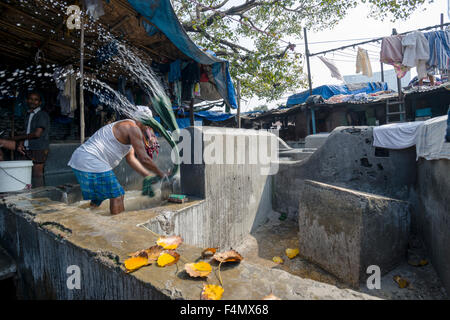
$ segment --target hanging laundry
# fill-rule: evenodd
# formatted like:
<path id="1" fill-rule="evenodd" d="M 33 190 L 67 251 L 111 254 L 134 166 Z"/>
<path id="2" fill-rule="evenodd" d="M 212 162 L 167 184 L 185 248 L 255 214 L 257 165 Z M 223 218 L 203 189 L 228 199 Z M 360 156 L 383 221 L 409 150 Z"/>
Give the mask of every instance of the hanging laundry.
<path id="1" fill-rule="evenodd" d="M 181 106 L 182 102 L 182 85 L 181 81 L 177 81 L 173 83 L 173 90 L 175 98 L 174 102 L 175 106 Z"/>
<path id="2" fill-rule="evenodd" d="M 195 97 L 199 97 L 201 96 L 200 87 L 200 83 L 196 83 L 194 86 L 194 95 Z"/>
<path id="3" fill-rule="evenodd" d="M 126 97 L 129 101 L 131 103 L 134 105 L 135 105 L 134 96 L 132 91 L 129 87 L 127 90 L 126 88 L 125 95 Z"/>
<path id="4" fill-rule="evenodd" d="M 97 19 L 105 14 L 102 2 L 102 0 L 84 0 L 86 11 L 94 20 L 98 20 Z"/>
<path id="5" fill-rule="evenodd" d="M 380 58 L 380 62 L 387 64 L 393 65 L 395 63 L 402 63 L 403 59 L 403 48 L 402 43 L 403 35 L 394 35 L 392 36 L 386 37 L 382 40 L 381 45 Z"/>
<path id="6" fill-rule="evenodd" d="M 416 31 L 409 33 L 403 37 L 402 41 L 403 51 L 403 58 L 402 65 L 411 68 L 416 66 L 419 79 L 424 79 L 427 75 L 427 69 L 426 62 L 428 61 L 430 53 L 428 41 L 422 33 L 418 31 Z"/>
<path id="7" fill-rule="evenodd" d="M 59 102 L 61 113 L 62 115 L 67 116 L 71 113 L 70 104 L 70 98 L 67 97 L 63 95 L 63 91 L 60 91 L 57 97 L 57 101 Z"/>
<path id="8" fill-rule="evenodd" d="M 55 68 L 52 76 L 56 86 L 59 90 L 64 90 L 65 86 L 64 77 L 64 68 L 60 67 L 56 67 L 58 68 Z"/>
<path id="9" fill-rule="evenodd" d="M 174 62 L 170 64 L 170 69 L 168 75 L 168 79 L 169 83 L 172 83 L 177 81 L 181 79 L 181 60 L 179 59 Z"/>
<path id="10" fill-rule="evenodd" d="M 14 103 L 14 116 L 17 117 L 22 117 L 26 115 L 28 110 L 27 98 L 28 94 L 27 90 L 25 89 L 21 89 Z"/>
<path id="11" fill-rule="evenodd" d="M 356 64 L 356 73 L 358 73 L 362 72 L 362 74 L 368 76 L 368 77 L 372 77 L 373 75 L 371 66 L 367 51 L 363 49 L 358 47 L 358 50 Z"/>
<path id="12" fill-rule="evenodd" d="M 218 92 L 214 84 L 213 84 L 209 82 L 200 82 L 200 84 L 201 98 L 207 101 L 214 101 L 221 100 L 222 98 Z"/>
<path id="13" fill-rule="evenodd" d="M 405 66 L 400 63 L 394 63 L 393 65 L 395 73 L 396 73 L 397 77 L 398 78 L 400 79 L 404 77 L 410 69 L 409 67 Z"/>
<path id="14" fill-rule="evenodd" d="M 194 95 L 194 85 L 200 81 L 200 69 L 198 63 L 194 62 L 192 63 L 188 63 L 185 68 L 183 68 L 181 73 L 182 83 L 182 99 L 183 101 L 187 101 L 192 99 Z"/>
<path id="15" fill-rule="evenodd" d="M 69 72 L 71 73 L 67 75 L 64 90 L 62 94 L 69 102 L 68 106 L 69 106 L 68 110 L 66 109 L 67 105 L 64 106 L 64 112 L 70 111 L 67 113 L 72 119 L 74 116 L 74 112 L 77 108 L 77 101 L 76 94 L 77 92 L 76 87 L 77 81 L 76 76 L 73 72 Z M 65 98 L 62 98 L 63 102 Z M 63 111 L 63 106 L 61 106 L 61 107 Z M 61 98 L 60 101 L 61 102 Z"/>
<path id="16" fill-rule="evenodd" d="M 424 35 L 428 40 L 429 44 L 430 54 L 427 64 L 430 68 L 437 68 L 443 74 L 447 73 L 450 68 L 450 30 L 440 30 L 426 33 Z"/>
<path id="17" fill-rule="evenodd" d="M 324 57 L 318 56 L 318 57 L 328 68 L 331 72 L 331 76 L 339 80 L 344 81 L 344 80 L 340 72 L 333 62 Z"/>
<path id="18" fill-rule="evenodd" d="M 200 81 L 201 82 L 209 82 L 209 79 L 208 72 L 205 66 L 202 65 L 200 69 L 201 70 Z"/>
<path id="19" fill-rule="evenodd" d="M 126 90 L 126 78 L 122 75 L 118 77 L 118 91 L 123 94 L 125 94 Z"/>

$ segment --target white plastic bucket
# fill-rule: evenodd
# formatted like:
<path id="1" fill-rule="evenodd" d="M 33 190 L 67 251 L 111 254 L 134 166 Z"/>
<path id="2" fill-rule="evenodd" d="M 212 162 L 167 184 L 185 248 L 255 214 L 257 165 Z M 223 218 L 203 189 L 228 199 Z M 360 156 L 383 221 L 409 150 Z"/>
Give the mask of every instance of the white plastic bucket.
<path id="1" fill-rule="evenodd" d="M 26 161 L 0 161 L 0 192 L 6 192 L 19 191 L 24 189 L 31 185 L 32 169 L 33 164 L 32 161 L 24 160 Z"/>

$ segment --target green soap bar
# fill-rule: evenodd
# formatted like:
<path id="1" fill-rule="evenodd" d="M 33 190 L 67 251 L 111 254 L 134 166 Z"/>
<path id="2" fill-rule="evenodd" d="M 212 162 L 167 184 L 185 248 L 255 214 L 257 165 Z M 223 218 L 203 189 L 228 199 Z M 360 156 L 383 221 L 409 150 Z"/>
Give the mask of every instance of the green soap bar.
<path id="1" fill-rule="evenodd" d="M 187 195 L 182 195 L 172 194 L 169 196 L 169 198 L 181 200 L 187 197 L 185 196 Z"/>

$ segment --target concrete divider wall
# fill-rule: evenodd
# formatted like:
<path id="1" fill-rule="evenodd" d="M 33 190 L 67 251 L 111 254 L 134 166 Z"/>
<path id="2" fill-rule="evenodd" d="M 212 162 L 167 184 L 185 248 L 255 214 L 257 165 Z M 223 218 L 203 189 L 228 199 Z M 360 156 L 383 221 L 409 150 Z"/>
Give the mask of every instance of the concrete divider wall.
<path id="1" fill-rule="evenodd" d="M 419 159 L 418 166 L 418 182 L 416 187 L 417 195 L 417 204 L 413 211 L 413 230 L 419 234 L 423 239 L 428 249 L 432 263 L 447 291 L 450 292 L 450 191 L 450 160 L 445 159 L 428 161 L 429 160 Z"/>
<path id="2" fill-rule="evenodd" d="M 267 217 L 272 211 L 272 176 L 262 174 L 263 164 L 249 164 L 248 160 L 250 148 L 246 148 L 246 164 L 225 164 L 220 162 L 216 163 L 205 163 L 204 158 L 201 164 L 181 164 L 181 193 L 206 200 L 197 206 L 180 212 L 168 213 L 164 218 L 160 217 L 149 222 L 148 226 L 155 232 L 175 233 L 179 232 L 189 244 L 204 247 L 208 246 L 213 247 L 228 248 L 237 244 L 246 235 L 266 221 Z M 194 136 L 198 139 L 202 156 L 205 149 L 217 143 L 216 147 L 220 148 L 221 140 L 226 149 L 225 139 L 232 143 L 228 146 L 234 149 L 225 150 L 224 156 L 237 152 L 238 137 L 246 139 L 250 144 L 250 137 L 260 134 L 264 134 L 268 137 L 276 137 L 271 134 L 252 130 L 222 130 L 218 128 L 206 127 L 189 128 L 192 138 L 190 142 L 193 151 Z M 192 154 L 191 163 L 195 162 Z"/>
<path id="3" fill-rule="evenodd" d="M 274 194 L 273 205 L 275 210 L 286 213 L 293 217 L 297 217 L 299 197 L 298 199 L 299 189 L 306 179 L 343 186 L 352 189 L 386 196 L 398 199 L 407 199 L 415 182 L 416 174 L 415 148 L 400 150 L 383 150 L 379 154 L 373 146 L 373 127 L 337 127 L 330 135 L 324 144 L 312 155 L 308 159 L 299 161 L 285 161 L 280 163 L 278 174 L 274 176 Z"/>
<path id="4" fill-rule="evenodd" d="M 306 180 L 303 185 L 299 194 L 299 246 L 301 255 L 324 268 L 345 282 L 355 287 L 359 287 L 360 282 L 364 281 L 368 276 L 366 272 L 368 266 L 375 265 L 379 267 L 382 274 L 388 273 L 406 258 L 407 246 L 409 237 L 410 217 L 408 202 L 393 199 L 334 186 L 327 184 Z"/>
<path id="5" fill-rule="evenodd" d="M 101 251 L 95 252 L 85 250 L 67 241 L 60 239 L 53 233 L 41 228 L 27 213 L 9 210 L 5 206 L 0 204 L 0 243 L 11 255 L 18 265 L 16 282 L 17 298 L 22 299 L 63 299 L 67 300 L 86 299 L 140 299 L 144 300 L 157 299 L 170 299 L 167 295 L 134 277 L 130 277 L 125 273 L 108 257 L 103 257 Z M 73 265 L 80 267 L 81 281 L 81 290 L 70 290 L 67 286 L 68 277 L 67 268 Z"/>

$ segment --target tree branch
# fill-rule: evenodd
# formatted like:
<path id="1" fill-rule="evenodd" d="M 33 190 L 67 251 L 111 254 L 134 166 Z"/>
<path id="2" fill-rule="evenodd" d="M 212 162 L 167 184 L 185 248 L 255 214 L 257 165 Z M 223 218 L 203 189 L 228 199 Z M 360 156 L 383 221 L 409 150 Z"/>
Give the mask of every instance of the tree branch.
<path id="1" fill-rule="evenodd" d="M 278 0 L 258 2 L 257 0 L 246 0 L 246 2 L 240 5 L 234 6 L 226 10 L 222 11 L 216 10 L 211 7 L 204 6 L 202 5 L 203 8 L 206 8 L 205 11 L 209 11 L 213 10 L 214 12 L 210 16 L 206 18 L 204 24 L 206 27 L 211 25 L 217 17 L 233 16 L 240 16 L 245 13 L 254 8 L 259 6 L 272 5 L 278 2 L 280 2 L 283 0 Z M 194 25 L 191 21 L 190 23 L 184 23 L 183 25 L 184 29 L 188 32 L 199 32 L 198 30 L 194 29 Z"/>
<path id="2" fill-rule="evenodd" d="M 227 3 L 228 3 L 229 0 L 224 0 L 223 2 L 215 6 L 209 7 L 210 8 L 204 7 L 202 7 L 201 11 L 204 12 L 212 10 L 216 10 L 221 8 L 222 7 Z"/>

